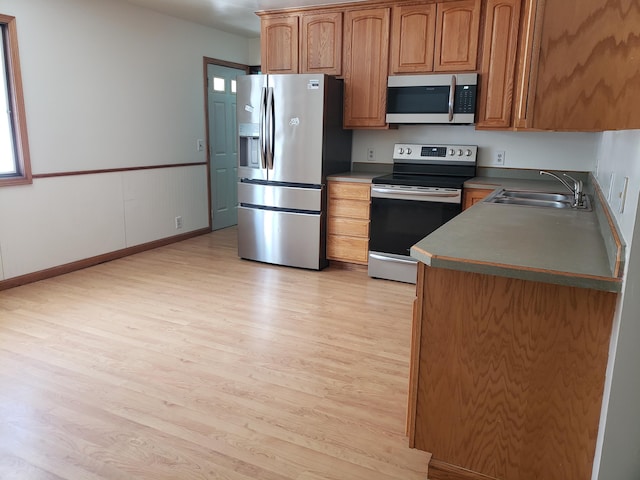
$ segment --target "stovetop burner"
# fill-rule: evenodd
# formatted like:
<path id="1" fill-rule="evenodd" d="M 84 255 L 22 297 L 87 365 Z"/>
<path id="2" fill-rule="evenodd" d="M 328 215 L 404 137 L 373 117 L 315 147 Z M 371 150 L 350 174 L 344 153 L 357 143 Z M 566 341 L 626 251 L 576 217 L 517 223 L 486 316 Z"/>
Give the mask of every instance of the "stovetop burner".
<path id="1" fill-rule="evenodd" d="M 461 189 L 464 182 L 476 176 L 476 168 L 477 146 L 461 145 L 446 145 L 396 144 L 394 148 L 393 161 L 393 173 L 377 177 L 371 181 L 375 184 L 455 188 Z"/>
<path id="2" fill-rule="evenodd" d="M 475 173 L 470 175 L 462 176 L 423 175 L 411 174 L 391 174 L 380 176 L 372 178 L 372 184 L 400 185 L 407 186 L 438 187 L 461 189 L 465 181 L 474 177 Z"/>

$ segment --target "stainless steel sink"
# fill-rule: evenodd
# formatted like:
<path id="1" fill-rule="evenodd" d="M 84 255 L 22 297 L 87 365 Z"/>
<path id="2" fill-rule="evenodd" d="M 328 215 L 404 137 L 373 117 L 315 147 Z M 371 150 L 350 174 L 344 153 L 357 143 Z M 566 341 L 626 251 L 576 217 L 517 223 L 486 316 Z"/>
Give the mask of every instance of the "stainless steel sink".
<path id="1" fill-rule="evenodd" d="M 522 198 L 512 197 L 500 197 L 495 199 L 494 199 L 492 203 L 505 204 L 518 205 L 539 207 L 552 208 L 572 208 L 570 201 L 564 201 L 542 200 Z"/>
<path id="2" fill-rule="evenodd" d="M 567 202 L 571 203 L 574 197 L 570 194 L 553 193 L 539 192 L 535 192 L 515 191 L 503 190 L 502 196 L 510 198 L 518 199 L 522 199 L 541 200 L 546 201 Z"/>
<path id="3" fill-rule="evenodd" d="M 533 207 L 561 209 L 571 209 L 587 211 L 591 210 L 590 200 L 588 196 L 584 194 L 584 205 L 577 207 L 573 207 L 573 196 L 569 194 L 541 192 L 519 191 L 502 189 L 495 192 L 485 199 L 486 204 L 487 203 L 515 205 Z"/>

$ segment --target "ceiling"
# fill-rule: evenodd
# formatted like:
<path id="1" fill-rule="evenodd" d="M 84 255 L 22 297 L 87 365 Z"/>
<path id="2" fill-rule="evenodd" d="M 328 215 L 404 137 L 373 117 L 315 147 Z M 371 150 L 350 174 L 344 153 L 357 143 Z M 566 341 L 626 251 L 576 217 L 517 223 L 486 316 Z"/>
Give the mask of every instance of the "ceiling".
<path id="1" fill-rule="evenodd" d="M 252 38 L 259 37 L 260 33 L 260 25 L 259 18 L 255 15 L 255 11 L 295 7 L 299 7 L 322 4 L 346 3 L 360 0 L 124 0 L 133 4 L 175 17 L 218 29 L 224 31 Z"/>

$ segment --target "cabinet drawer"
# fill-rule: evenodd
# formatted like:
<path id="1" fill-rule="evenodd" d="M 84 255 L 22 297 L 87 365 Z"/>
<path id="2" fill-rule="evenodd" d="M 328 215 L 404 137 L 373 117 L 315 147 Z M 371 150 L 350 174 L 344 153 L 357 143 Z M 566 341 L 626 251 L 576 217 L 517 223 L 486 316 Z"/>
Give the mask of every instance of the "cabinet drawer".
<path id="1" fill-rule="evenodd" d="M 328 217 L 328 234 L 334 234 L 345 235 L 357 237 L 368 238 L 369 232 L 369 221 L 349 218 L 333 217 Z"/>
<path id="2" fill-rule="evenodd" d="M 328 235 L 327 248 L 327 259 L 363 264 L 367 264 L 368 256 L 368 239 L 336 235 Z"/>
<path id="3" fill-rule="evenodd" d="M 328 215 L 331 217 L 346 217 L 367 220 L 369 219 L 369 211 L 370 207 L 369 202 L 351 200 L 331 199 L 329 204 Z"/>
<path id="4" fill-rule="evenodd" d="M 335 198 L 368 201 L 370 200 L 370 193 L 371 189 L 370 184 L 366 183 L 340 182 L 329 182 L 328 187 L 328 194 L 330 198 Z"/>

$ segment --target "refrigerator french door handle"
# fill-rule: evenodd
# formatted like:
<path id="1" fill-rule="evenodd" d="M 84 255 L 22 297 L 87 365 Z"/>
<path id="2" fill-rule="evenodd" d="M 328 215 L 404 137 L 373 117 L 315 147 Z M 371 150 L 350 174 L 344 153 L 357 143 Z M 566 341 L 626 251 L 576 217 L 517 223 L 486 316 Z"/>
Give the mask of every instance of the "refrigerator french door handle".
<path id="1" fill-rule="evenodd" d="M 261 166 L 264 170 L 266 167 L 266 101 L 266 87 L 262 87 L 261 91 L 260 108 L 259 140 L 260 152 Z"/>
<path id="2" fill-rule="evenodd" d="M 267 153 L 266 157 L 267 167 L 269 170 L 273 170 L 274 162 L 275 123 L 274 100 L 274 92 L 273 87 L 268 87 L 267 96 L 267 114 L 266 112 L 267 120 Z"/>

